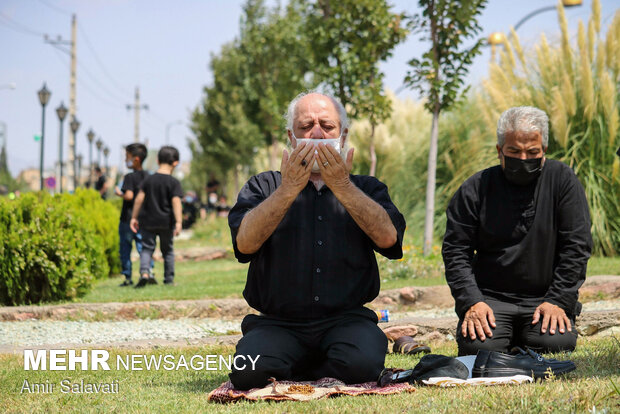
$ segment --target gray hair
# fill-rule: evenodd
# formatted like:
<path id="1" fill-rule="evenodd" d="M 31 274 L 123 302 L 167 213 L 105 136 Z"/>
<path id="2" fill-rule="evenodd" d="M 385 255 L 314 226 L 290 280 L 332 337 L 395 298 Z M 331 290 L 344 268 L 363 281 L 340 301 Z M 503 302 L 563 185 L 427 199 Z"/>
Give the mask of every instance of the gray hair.
<path id="1" fill-rule="evenodd" d="M 293 126 L 296 108 L 297 105 L 300 100 L 307 95 L 312 94 L 318 94 L 326 97 L 331 100 L 336 108 L 339 115 L 340 127 L 341 132 L 349 127 L 349 122 L 347 114 L 345 109 L 341 102 L 335 97 L 333 95 L 315 90 L 309 90 L 299 94 L 289 103 L 286 115 L 285 116 L 286 122 L 286 126 L 287 130 L 293 131 Z"/>
<path id="2" fill-rule="evenodd" d="M 497 128 L 497 142 L 498 146 L 503 147 L 505 140 L 505 135 L 510 132 L 520 131 L 525 132 L 530 132 L 537 131 L 541 133 L 542 137 L 542 143 L 543 147 L 548 147 L 548 130 L 549 118 L 545 112 L 537 108 L 529 106 L 520 106 L 511 108 L 502 113 L 498 121 Z"/>

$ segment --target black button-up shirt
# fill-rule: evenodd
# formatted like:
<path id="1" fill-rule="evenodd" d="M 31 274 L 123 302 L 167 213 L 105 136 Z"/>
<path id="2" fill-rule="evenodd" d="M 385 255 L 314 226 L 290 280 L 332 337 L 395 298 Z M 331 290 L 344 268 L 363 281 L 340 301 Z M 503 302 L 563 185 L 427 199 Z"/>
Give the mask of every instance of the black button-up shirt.
<path id="1" fill-rule="evenodd" d="M 361 306 L 371 301 L 378 295 L 380 284 L 378 268 L 373 250 L 391 259 L 402 258 L 402 240 L 405 228 L 405 220 L 390 199 L 386 185 L 372 177 L 351 175 L 350 180 L 361 190 L 385 209 L 397 231 L 397 242 L 390 248 L 380 250 L 360 228 L 326 185 L 318 192 L 311 182 L 301 191 L 276 229 L 255 254 L 247 255 L 240 252 L 236 244 L 237 232 L 245 214 L 271 195 L 281 183 L 281 172 L 269 171 L 252 177 L 240 191 L 237 202 L 228 215 L 236 259 L 243 263 L 250 262 L 244 296 L 250 306 L 265 314 L 290 319 L 316 319 Z"/>
<path id="2" fill-rule="evenodd" d="M 500 166 L 495 166 L 479 172 L 464 182 L 451 201 L 447 210 L 447 222 L 442 251 L 446 270 L 446 278 L 456 302 L 456 312 L 461 318 L 471 306 L 488 296 L 508 302 L 536 306 L 545 301 L 561 307 L 570 315 L 578 315 L 581 307 L 578 301 L 578 290 L 585 280 L 587 263 L 592 249 L 589 212 L 584 190 L 573 171 L 567 165 L 548 158 L 538 180 L 526 186 L 517 186 L 507 181 Z"/>

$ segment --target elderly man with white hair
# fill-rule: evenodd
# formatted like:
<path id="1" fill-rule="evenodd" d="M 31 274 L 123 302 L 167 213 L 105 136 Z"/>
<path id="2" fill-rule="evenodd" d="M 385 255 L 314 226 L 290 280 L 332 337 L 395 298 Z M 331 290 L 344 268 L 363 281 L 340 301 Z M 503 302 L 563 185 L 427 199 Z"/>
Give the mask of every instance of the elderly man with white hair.
<path id="1" fill-rule="evenodd" d="M 460 355 L 476 354 L 478 350 L 509 352 L 515 345 L 543 352 L 573 350 L 576 345 L 575 317 L 580 313 L 581 305 L 578 301 L 578 290 L 585 280 L 587 263 L 592 249 L 589 212 L 584 191 L 573 170 L 564 163 L 544 157 L 548 147 L 548 117 L 542 110 L 532 107 L 513 107 L 504 112 L 498 121 L 496 145 L 500 164 L 477 173 L 464 182 L 452 199 L 447 210 L 447 223 L 442 252 L 445 264 L 446 278 L 456 303 L 455 309 L 459 317 L 457 340 Z"/>
<path id="2" fill-rule="evenodd" d="M 280 171 L 267 171 L 250 178 L 240 192 L 237 201 L 228 216 L 236 258 L 241 262 L 250 262 L 244 296 L 250 306 L 259 311 L 261 315 L 247 315 L 242 322 L 243 337 L 237 345 L 236 354 L 258 360 L 255 365 L 233 370 L 229 379 L 238 390 L 265 386 L 271 377 L 280 380 L 312 380 L 331 376 L 350 384 L 376 380 L 383 368 L 388 339 L 378 327 L 376 313 L 363 306 L 378 295 L 380 283 L 375 251 L 391 259 L 402 258 L 402 239 L 405 228 L 405 220 L 389 197 L 387 187 L 374 177 L 350 174 L 354 150 L 347 150 L 348 119 L 342 104 L 333 97 L 317 92 L 299 94 L 289 105 L 287 130 L 292 152 L 284 151 Z"/>

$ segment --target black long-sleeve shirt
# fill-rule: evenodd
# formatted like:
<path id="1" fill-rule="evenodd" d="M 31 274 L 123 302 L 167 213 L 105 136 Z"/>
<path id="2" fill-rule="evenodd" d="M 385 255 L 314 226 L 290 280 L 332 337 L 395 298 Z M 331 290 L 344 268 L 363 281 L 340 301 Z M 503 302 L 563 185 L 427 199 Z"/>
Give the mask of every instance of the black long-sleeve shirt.
<path id="1" fill-rule="evenodd" d="M 585 280 L 587 263 L 592 249 L 589 212 L 584 190 L 573 171 L 563 163 L 547 159 L 538 179 L 526 186 L 517 186 L 506 180 L 500 165 L 479 172 L 464 182 L 452 199 L 447 210 L 447 222 L 442 251 L 447 280 L 456 303 L 455 309 L 460 318 L 474 304 L 484 300 L 485 295 L 509 302 L 536 306 L 545 301 L 561 307 L 569 314 L 578 315 L 581 308 L 578 298 L 578 290 Z"/>
<path id="2" fill-rule="evenodd" d="M 391 200 L 386 186 L 373 177 L 350 175 L 351 182 L 385 209 L 397 231 L 397 241 L 391 248 L 379 249 L 357 224 L 327 186 L 317 191 L 311 181 L 299 194 L 273 233 L 254 254 L 246 255 L 238 250 L 236 242 L 237 232 L 246 213 L 271 195 L 281 184 L 281 172 L 269 171 L 250 178 L 239 193 L 237 202 L 228 215 L 236 258 L 241 262 L 250 262 L 244 296 L 250 306 L 265 314 L 288 319 L 309 320 L 328 316 L 359 307 L 372 300 L 378 295 L 380 284 L 378 268 L 373 250 L 391 259 L 402 258 L 402 240 L 405 228 L 405 220 Z"/>

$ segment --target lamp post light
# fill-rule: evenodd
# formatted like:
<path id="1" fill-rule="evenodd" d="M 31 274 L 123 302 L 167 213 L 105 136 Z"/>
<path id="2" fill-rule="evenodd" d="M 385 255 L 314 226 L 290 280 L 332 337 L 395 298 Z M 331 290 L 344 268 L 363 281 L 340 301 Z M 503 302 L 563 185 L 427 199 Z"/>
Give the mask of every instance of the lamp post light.
<path id="1" fill-rule="evenodd" d="M 67 108 L 65 107 L 62 101 L 60 105 L 56 110 L 56 112 L 60 122 L 59 141 L 59 165 L 60 169 L 59 184 L 59 192 L 62 193 L 63 191 L 63 123 L 65 119 L 68 112 Z"/>
<path id="2" fill-rule="evenodd" d="M 539 14 L 548 11 L 555 10 L 557 6 L 547 6 L 535 10 L 529 13 L 517 22 L 514 27 L 515 33 L 526 21 Z M 495 61 L 495 46 L 502 44 L 506 40 L 506 36 L 501 32 L 492 32 L 488 38 L 488 42 L 492 48 L 492 60 Z M 583 0 L 562 0 L 563 7 L 568 8 L 582 5 Z"/>
<path id="3" fill-rule="evenodd" d="M 108 158 L 110 151 L 108 147 L 106 146 L 103 150 L 104 157 L 105 161 L 105 167 L 106 175 L 109 176 L 109 169 Z"/>
<path id="4" fill-rule="evenodd" d="M 76 173 L 76 179 L 79 186 L 81 184 L 81 180 L 82 162 L 83 158 L 81 154 L 78 154 L 76 158 L 78 167 Z"/>
<path id="5" fill-rule="evenodd" d="M 70 127 L 73 134 L 73 137 L 75 137 L 78 130 L 80 126 L 80 122 L 73 115 L 73 117 L 70 123 Z M 74 173 L 74 183 L 73 188 L 76 189 L 77 187 L 78 182 L 77 178 L 77 174 Z M 73 150 L 73 154 L 77 153 L 76 152 L 76 145 L 75 147 L 76 140 L 74 140 Z M 75 172 L 76 168 L 76 159 L 74 159 L 73 162 L 73 169 Z"/>
<path id="6" fill-rule="evenodd" d="M 487 40 L 488 44 L 491 45 L 491 61 L 495 61 L 496 51 L 496 47 L 499 45 L 503 44 L 504 41 L 506 41 L 506 37 L 503 32 L 494 32 L 490 34 Z"/>
<path id="7" fill-rule="evenodd" d="M 101 165 L 101 150 L 103 146 L 103 143 L 101 139 L 98 139 L 96 142 L 97 154 L 97 165 L 100 169 Z"/>
<path id="8" fill-rule="evenodd" d="M 169 132 L 172 126 L 177 125 L 183 124 L 183 121 L 179 120 L 168 123 L 166 126 L 165 145 L 168 145 L 169 143 Z"/>
<path id="9" fill-rule="evenodd" d="M 38 96 L 40 103 L 42 107 L 42 120 L 41 133 L 40 156 L 40 190 L 43 190 L 43 174 L 44 152 L 44 144 L 45 122 L 45 107 L 49 101 L 51 93 L 46 87 L 45 82 L 43 86 L 38 92 Z"/>
<path id="10" fill-rule="evenodd" d="M 95 134 L 92 130 L 92 128 L 88 130 L 87 137 L 87 138 L 89 142 L 89 170 L 88 183 L 88 187 L 91 187 L 92 184 L 93 166 L 92 145 L 94 140 Z"/>

